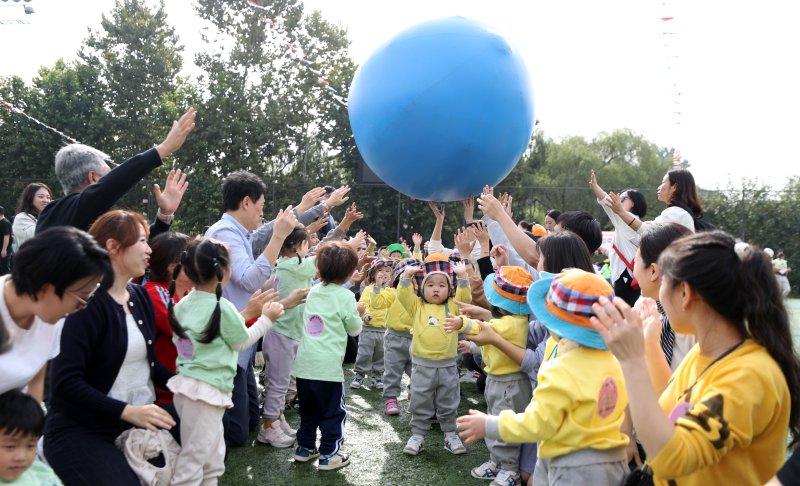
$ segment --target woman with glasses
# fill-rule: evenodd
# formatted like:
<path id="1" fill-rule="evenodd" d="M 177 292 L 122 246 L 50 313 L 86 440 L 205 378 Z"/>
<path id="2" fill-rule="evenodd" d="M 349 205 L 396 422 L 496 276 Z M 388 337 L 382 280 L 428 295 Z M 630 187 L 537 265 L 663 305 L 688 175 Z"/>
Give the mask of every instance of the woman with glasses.
<path id="1" fill-rule="evenodd" d="M 49 417 L 45 428 L 44 449 L 48 462 L 66 485 L 138 485 L 139 481 L 114 441 L 124 430 L 132 426 L 153 430 L 172 429 L 176 422 L 166 409 L 154 404 L 156 397 L 155 386 L 163 387 L 173 374 L 156 359 L 154 343 L 155 338 L 154 309 L 147 292 L 143 287 L 130 283 L 131 279 L 144 275 L 149 263 L 151 250 L 147 243 L 148 225 L 142 215 L 131 211 L 114 210 L 101 215 L 91 226 L 89 232 L 108 253 L 113 273 L 107 288 L 101 288 L 91 300 L 81 295 L 82 300 L 88 302 L 86 309 L 67 318 L 61 341 L 61 352 L 52 364 L 52 390 Z"/>
<path id="2" fill-rule="evenodd" d="M 81 309 L 98 288 L 105 275 L 111 272 L 107 253 L 85 232 L 69 227 L 58 227 L 44 232 L 28 241 L 16 254 L 12 274 L 0 277 L 0 394 L 15 388 L 27 388 L 27 393 L 41 402 L 47 361 L 58 355 L 64 317 Z"/>
<path id="3" fill-rule="evenodd" d="M 598 203 L 606 213 L 614 226 L 614 233 L 612 249 L 609 253 L 609 262 L 611 270 L 611 282 L 613 283 L 615 295 L 620 297 L 632 306 L 640 296 L 640 289 L 633 276 L 633 263 L 639 243 L 639 234 L 622 217 L 613 210 L 612 205 L 613 198 L 617 198 L 621 207 L 625 212 L 632 213 L 634 218 L 643 218 L 647 211 L 647 205 L 644 196 L 638 191 L 630 189 L 621 192 L 618 196 L 613 193 L 606 193 L 597 183 L 595 172 L 592 169 L 589 184 L 595 195 Z"/>

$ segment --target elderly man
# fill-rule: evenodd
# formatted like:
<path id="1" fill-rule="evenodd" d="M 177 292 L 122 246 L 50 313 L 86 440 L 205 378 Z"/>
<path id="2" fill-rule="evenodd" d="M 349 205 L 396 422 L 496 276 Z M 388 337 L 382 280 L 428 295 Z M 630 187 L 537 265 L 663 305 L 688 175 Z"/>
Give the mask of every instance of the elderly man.
<path id="1" fill-rule="evenodd" d="M 80 144 L 71 144 L 64 147 L 55 155 L 55 171 L 66 196 L 56 200 L 45 207 L 37 221 L 36 234 L 55 226 L 73 226 L 86 231 L 95 219 L 112 208 L 119 198 L 134 186 L 151 171 L 162 164 L 162 160 L 180 148 L 194 127 L 195 111 L 191 107 L 179 120 L 175 121 L 165 140 L 155 147 L 133 157 L 111 170 L 105 161 L 109 157 L 94 148 Z M 159 207 L 158 219 L 151 227 L 151 237 L 168 229 L 174 214 L 188 185 L 185 181 L 185 176 L 179 171 L 170 171 L 163 193 L 158 185 L 153 186 Z"/>

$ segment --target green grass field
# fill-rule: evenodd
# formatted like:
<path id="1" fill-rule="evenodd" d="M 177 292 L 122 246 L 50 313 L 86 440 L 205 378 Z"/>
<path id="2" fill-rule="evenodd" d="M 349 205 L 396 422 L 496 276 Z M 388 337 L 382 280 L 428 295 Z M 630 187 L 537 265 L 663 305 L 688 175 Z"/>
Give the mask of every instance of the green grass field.
<path id="1" fill-rule="evenodd" d="M 226 472 L 219 483 L 223 485 L 255 485 L 278 484 L 301 485 L 349 485 L 488 484 L 469 475 L 470 469 L 488 459 L 488 452 L 483 442 L 467 446 L 468 454 L 455 456 L 443 449 L 443 433 L 435 426 L 426 439 L 426 450 L 416 457 L 403 455 L 402 450 L 410 435 L 409 426 L 408 400 L 401 401 L 401 415 L 392 417 L 384 414 L 384 403 L 379 391 L 365 388 L 353 391 L 346 386 L 348 414 L 345 437 L 345 448 L 351 455 L 351 464 L 345 468 L 335 472 L 318 472 L 314 463 L 296 464 L 291 459 L 293 448 L 278 449 L 256 443 L 254 433 L 251 438 L 251 445 L 231 450 L 226 465 Z M 474 384 L 461 383 L 462 397 L 459 415 L 464 414 L 470 408 L 485 409 L 484 399 Z M 795 348 L 800 354 L 800 299 L 787 300 L 787 307 L 792 319 Z M 295 411 L 288 411 L 287 418 L 294 428 L 298 426 L 299 416 Z M 352 377 L 352 365 L 345 365 L 345 380 L 348 385 Z"/>

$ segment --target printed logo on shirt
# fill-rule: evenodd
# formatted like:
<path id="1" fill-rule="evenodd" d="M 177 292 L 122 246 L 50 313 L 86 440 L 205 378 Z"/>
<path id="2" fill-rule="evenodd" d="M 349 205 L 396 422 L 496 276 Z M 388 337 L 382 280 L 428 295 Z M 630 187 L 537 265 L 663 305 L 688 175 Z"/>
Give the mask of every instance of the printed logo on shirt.
<path id="1" fill-rule="evenodd" d="M 439 320 L 435 317 L 433 316 L 429 316 L 427 323 L 428 325 L 432 326 L 436 326 L 439 324 Z"/>
<path id="2" fill-rule="evenodd" d="M 597 402 L 597 411 L 600 418 L 606 418 L 612 414 L 616 407 L 618 400 L 618 387 L 616 381 L 611 377 L 606 377 L 600 389 L 600 390 Z"/>
<path id="3" fill-rule="evenodd" d="M 306 329 L 309 336 L 318 337 L 322 335 L 324 328 L 324 322 L 322 318 L 318 315 L 312 315 L 309 319 L 306 325 Z"/>
<path id="4" fill-rule="evenodd" d="M 726 440 L 730 437 L 730 427 L 728 422 L 724 417 L 724 400 L 722 395 L 716 395 L 694 406 L 682 417 L 677 420 L 676 425 L 694 431 L 704 434 L 711 444 L 717 449 L 722 449 L 725 445 Z"/>

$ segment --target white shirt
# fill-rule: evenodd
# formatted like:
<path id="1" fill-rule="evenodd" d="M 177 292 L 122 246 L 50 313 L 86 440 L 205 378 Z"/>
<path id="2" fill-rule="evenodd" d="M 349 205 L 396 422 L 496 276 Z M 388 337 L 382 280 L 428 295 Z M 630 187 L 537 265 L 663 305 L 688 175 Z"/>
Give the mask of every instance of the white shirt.
<path id="1" fill-rule="evenodd" d="M 641 236 L 646 230 L 646 226 L 650 226 L 654 223 L 666 224 L 671 223 L 677 223 L 684 226 L 693 232 L 695 231 L 694 223 L 694 219 L 692 215 L 682 208 L 676 206 L 672 206 L 667 208 L 652 222 L 646 222 L 641 225 L 638 232 Z"/>
<path id="2" fill-rule="evenodd" d="M 613 239 L 614 247 L 615 245 L 632 266 L 635 255 L 639 245 L 640 235 L 634 230 L 618 215 L 609 207 L 604 202 L 609 199 L 608 194 L 603 198 L 597 199 L 597 203 L 601 206 L 611 221 L 615 229 Z M 628 268 L 616 252 L 612 248 L 609 252 L 609 262 L 612 276 L 611 280 L 612 284 L 617 281 L 624 271 Z M 633 270 L 629 269 L 630 276 L 633 277 Z"/>
<path id="3" fill-rule="evenodd" d="M 147 347 L 143 336 L 131 314 L 126 314 L 126 326 L 128 337 L 128 345 L 125 357 L 115 380 L 108 394 L 109 397 L 133 405 L 146 405 L 155 402 L 156 396 L 151 377 L 151 371 L 147 354 Z"/>
<path id="4" fill-rule="evenodd" d="M 35 316 L 33 322 L 29 329 L 20 328 L 11 318 L 2 290 L 9 276 L 0 276 L 0 318 L 5 325 L 10 335 L 11 348 L 5 353 L 0 355 L 0 394 L 13 389 L 26 387 L 47 362 L 58 355 L 60 351 L 60 339 L 64 321 L 63 317 L 54 324 L 47 323 Z"/>

